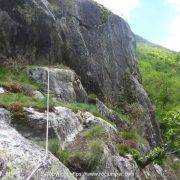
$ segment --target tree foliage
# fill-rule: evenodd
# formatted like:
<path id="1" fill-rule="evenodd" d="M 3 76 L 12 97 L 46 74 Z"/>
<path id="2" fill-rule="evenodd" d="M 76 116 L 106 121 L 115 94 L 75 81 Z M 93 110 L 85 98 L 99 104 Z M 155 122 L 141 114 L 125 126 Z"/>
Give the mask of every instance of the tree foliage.
<path id="1" fill-rule="evenodd" d="M 162 134 L 164 140 L 164 144 L 167 144 L 168 148 L 166 149 L 168 153 L 175 153 L 179 156 L 180 143 L 178 137 L 179 139 L 180 127 L 180 104 L 179 106 L 180 99 L 180 95 L 179 91 L 180 87 L 180 53 L 171 51 L 164 48 L 154 46 L 143 43 L 138 43 L 137 48 L 137 54 L 139 61 L 139 66 L 142 77 L 142 81 L 152 101 L 155 106 L 157 116 L 159 120 Z"/>

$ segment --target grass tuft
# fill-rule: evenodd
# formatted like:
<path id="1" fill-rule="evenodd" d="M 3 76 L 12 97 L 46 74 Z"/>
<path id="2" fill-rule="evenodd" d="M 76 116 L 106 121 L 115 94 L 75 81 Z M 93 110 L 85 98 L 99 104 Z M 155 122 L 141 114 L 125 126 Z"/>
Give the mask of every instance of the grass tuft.
<path id="1" fill-rule="evenodd" d="M 99 139 L 103 139 L 107 137 L 107 133 L 105 129 L 103 128 L 105 127 L 100 126 L 96 125 L 98 126 L 95 126 L 92 128 L 88 130 L 84 133 L 84 135 L 88 140 Z"/>

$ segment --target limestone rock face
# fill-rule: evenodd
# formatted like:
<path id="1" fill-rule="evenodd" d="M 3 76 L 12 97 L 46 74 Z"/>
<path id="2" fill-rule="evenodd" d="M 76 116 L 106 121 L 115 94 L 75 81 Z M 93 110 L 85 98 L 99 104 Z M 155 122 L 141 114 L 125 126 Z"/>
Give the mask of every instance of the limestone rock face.
<path id="1" fill-rule="evenodd" d="M 45 150 L 42 149 L 36 145 L 35 145 L 26 139 L 22 136 L 14 129 L 9 125 L 10 119 L 10 113 L 4 109 L 1 108 L 0 111 L 0 166 L 0 178 L 6 180 L 6 179 L 11 180 L 23 180 L 27 178 L 45 155 Z M 33 178 L 36 179 L 55 179 L 49 174 L 52 173 L 59 173 L 60 175 L 58 179 L 65 180 L 71 179 L 75 179 L 67 167 L 66 167 L 56 158 L 50 153 L 49 152 L 48 160 L 46 166 L 40 168 Z"/>
<path id="2" fill-rule="evenodd" d="M 132 100 L 141 103 L 147 115 L 144 117 L 146 133 L 151 146 L 155 146 L 160 142 L 160 138 L 158 126 L 153 116 L 152 106 L 147 96 L 143 94 L 143 99 L 139 94 L 144 93 L 139 82 L 140 80 L 135 53 L 135 38 L 128 24 L 121 18 L 113 14 L 91 0 L 20 0 L 16 1 L 8 0 L 0 0 L 0 34 L 1 64 L 9 57 L 13 57 L 22 56 L 26 59 L 27 63 L 34 64 L 54 64 L 61 63 L 65 64 L 74 70 L 81 77 L 82 85 L 86 88 L 87 92 L 96 94 L 102 100 L 117 103 L 121 101 L 131 103 Z M 70 87 L 64 96 L 66 100 L 69 93 L 71 94 L 72 98 L 76 99 Z M 134 90 L 129 86 L 137 86 Z"/>
<path id="3" fill-rule="evenodd" d="M 87 102 L 87 94 L 82 85 L 81 82 L 78 77 L 72 70 L 64 69 L 53 68 L 49 68 L 50 88 L 51 94 L 53 94 L 58 98 L 65 101 L 72 101 L 83 102 Z M 29 68 L 27 69 L 27 73 L 31 78 L 37 82 L 42 84 L 47 85 L 47 74 L 48 69 L 44 67 L 38 67 L 36 68 Z"/>

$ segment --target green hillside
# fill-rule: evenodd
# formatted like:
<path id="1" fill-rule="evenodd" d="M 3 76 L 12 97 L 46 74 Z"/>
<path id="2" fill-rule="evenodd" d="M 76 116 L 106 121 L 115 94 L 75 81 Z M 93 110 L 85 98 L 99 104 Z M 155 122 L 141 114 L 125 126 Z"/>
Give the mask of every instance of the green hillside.
<path id="1" fill-rule="evenodd" d="M 180 112 L 180 80 L 180 53 L 174 52 L 161 47 L 152 45 L 144 42 L 137 42 L 137 54 L 139 61 L 139 65 L 141 73 L 143 85 L 144 85 L 154 105 L 154 106 L 158 120 L 160 121 L 161 129 L 163 136 L 167 143 L 170 142 L 173 149 L 177 150 L 180 148 L 180 144 L 177 140 L 179 136 Z"/>

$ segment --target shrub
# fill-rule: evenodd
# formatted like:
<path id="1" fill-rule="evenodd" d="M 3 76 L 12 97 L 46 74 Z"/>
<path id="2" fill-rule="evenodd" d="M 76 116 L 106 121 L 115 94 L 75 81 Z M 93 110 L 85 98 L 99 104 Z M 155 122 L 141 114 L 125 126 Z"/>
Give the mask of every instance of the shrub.
<path id="1" fill-rule="evenodd" d="M 8 69 L 10 69 L 17 73 L 18 73 L 25 67 L 26 61 L 23 56 L 18 55 L 17 57 L 11 58 L 7 58 L 4 62 L 4 66 Z"/>
<path id="2" fill-rule="evenodd" d="M 86 154 L 82 152 L 71 152 L 71 154 L 67 160 L 67 163 L 66 161 L 68 168 L 69 166 L 70 170 L 77 172 L 91 172 L 91 170 L 88 163 L 89 162 L 89 158 L 88 154 Z"/>
<path id="3" fill-rule="evenodd" d="M 133 156 L 140 168 L 143 168 L 152 163 L 162 165 L 163 161 L 165 158 L 165 150 L 163 148 L 157 147 L 153 149 L 149 152 L 145 154 L 142 154 L 142 155 L 138 152 L 134 150 L 132 151 L 131 152 Z"/>
<path id="4" fill-rule="evenodd" d="M 161 128 L 162 132 L 165 142 L 169 147 L 169 150 L 174 151 L 176 155 L 180 157 L 180 148 L 179 135 L 180 129 L 179 131 L 180 114 L 180 110 L 174 110 L 176 111 L 171 111 L 167 113 L 165 118 L 162 119 L 160 123 L 161 123 Z"/>
<path id="5" fill-rule="evenodd" d="M 129 145 L 125 144 L 120 144 L 118 150 L 120 156 L 125 156 L 126 154 L 130 152 L 130 148 Z"/>
<path id="6" fill-rule="evenodd" d="M 135 149 L 131 149 L 130 152 L 130 153 L 133 157 L 134 159 L 137 163 L 138 164 L 142 159 L 142 155 L 139 151 Z"/>
<path id="7" fill-rule="evenodd" d="M 71 152 L 67 150 L 60 150 L 58 154 L 58 157 L 70 170 L 78 172 L 90 172 L 94 171 L 99 164 L 101 160 L 104 148 L 102 142 L 98 141 L 93 141 L 90 145 L 90 151 L 85 153 L 83 152 Z"/>
<path id="8" fill-rule="evenodd" d="M 25 125 L 26 127 L 27 123 L 25 119 L 26 119 L 25 113 L 23 111 L 23 106 L 21 104 L 15 103 L 13 104 L 12 104 L 8 107 L 7 107 L 10 111 L 12 115 L 12 124 L 13 124 Z"/>
<path id="9" fill-rule="evenodd" d="M 157 164 L 161 165 L 165 156 L 164 151 L 162 148 L 158 147 L 154 148 L 151 152 L 150 150 L 150 153 L 147 154 L 146 157 L 147 158 L 151 159 L 155 164 Z"/>

